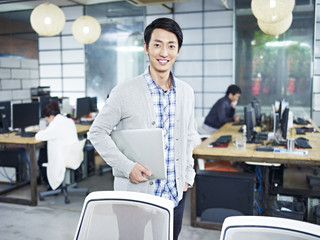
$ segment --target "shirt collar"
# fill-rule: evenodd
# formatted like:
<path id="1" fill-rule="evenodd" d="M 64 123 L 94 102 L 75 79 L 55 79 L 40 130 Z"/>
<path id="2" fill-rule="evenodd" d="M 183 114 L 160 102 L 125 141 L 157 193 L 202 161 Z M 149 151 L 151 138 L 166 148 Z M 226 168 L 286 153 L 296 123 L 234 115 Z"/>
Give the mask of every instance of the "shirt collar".
<path id="1" fill-rule="evenodd" d="M 148 66 L 144 73 L 144 77 L 146 81 L 149 88 L 150 89 L 155 89 L 157 88 L 162 90 L 162 89 L 152 78 L 149 71 L 149 67 Z M 175 78 L 172 72 L 170 70 L 170 75 L 172 80 L 171 85 L 169 90 L 174 89 L 175 89 L 176 85 L 175 82 Z"/>

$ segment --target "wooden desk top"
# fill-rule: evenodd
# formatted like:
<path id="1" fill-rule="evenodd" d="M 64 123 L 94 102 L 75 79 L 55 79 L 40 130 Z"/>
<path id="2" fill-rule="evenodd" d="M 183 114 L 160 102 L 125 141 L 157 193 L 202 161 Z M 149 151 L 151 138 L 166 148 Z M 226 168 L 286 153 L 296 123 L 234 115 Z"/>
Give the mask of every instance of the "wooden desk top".
<path id="1" fill-rule="evenodd" d="M 309 142 L 313 149 L 305 149 L 308 151 L 308 155 L 284 154 L 269 152 L 255 151 L 257 144 L 246 144 L 246 149 L 237 149 L 230 141 L 227 148 L 212 147 L 208 147 L 209 143 L 213 142 L 219 137 L 223 135 L 231 135 L 234 140 L 236 136 L 243 135 L 238 131 L 241 126 L 232 126 L 232 123 L 227 123 L 221 128 L 198 146 L 194 149 L 193 153 L 195 158 L 210 159 L 222 160 L 235 161 L 251 161 L 255 162 L 278 163 L 296 164 L 315 165 L 320 165 L 320 133 L 306 133 L 306 135 L 296 135 L 296 139 L 301 136 L 309 139 Z"/>
<path id="2" fill-rule="evenodd" d="M 89 125 L 82 125 L 77 123 L 76 126 L 78 135 L 79 134 L 83 134 L 88 132 L 91 126 L 91 124 Z"/>
<path id="3" fill-rule="evenodd" d="M 36 140 L 35 137 L 22 137 L 18 135 L 16 135 L 16 132 L 10 132 L 12 133 L 0 134 L 0 144 L 19 144 L 23 145 L 38 144 L 42 142 L 43 141 Z M 83 134 L 89 131 L 91 125 L 84 125 L 76 124 L 77 132 L 79 134 Z"/>

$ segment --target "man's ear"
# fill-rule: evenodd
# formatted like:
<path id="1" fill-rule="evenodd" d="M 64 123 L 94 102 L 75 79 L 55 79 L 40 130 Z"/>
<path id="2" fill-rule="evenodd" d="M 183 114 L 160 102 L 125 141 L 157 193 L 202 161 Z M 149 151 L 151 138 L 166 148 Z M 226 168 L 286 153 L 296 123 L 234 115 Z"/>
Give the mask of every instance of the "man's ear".
<path id="1" fill-rule="evenodd" d="M 144 46 L 144 51 L 148 56 L 148 50 L 147 45 L 144 41 L 143 48 Z"/>

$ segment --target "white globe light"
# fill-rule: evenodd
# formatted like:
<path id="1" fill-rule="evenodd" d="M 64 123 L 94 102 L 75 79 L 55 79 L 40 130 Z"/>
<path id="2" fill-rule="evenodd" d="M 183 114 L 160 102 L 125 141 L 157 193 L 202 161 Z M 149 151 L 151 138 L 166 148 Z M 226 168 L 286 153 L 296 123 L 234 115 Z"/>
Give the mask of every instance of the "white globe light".
<path id="1" fill-rule="evenodd" d="M 65 16 L 62 10 L 57 6 L 53 4 L 49 3 L 45 3 L 38 5 L 32 12 L 30 17 L 30 21 L 31 25 L 35 32 L 42 36 L 54 36 L 58 34 L 63 30 L 65 23 Z"/>
<path id="2" fill-rule="evenodd" d="M 287 17 L 293 10 L 295 4 L 295 0 L 252 0 L 251 3 L 251 7 L 253 14 L 257 19 L 266 23 L 275 23 L 281 21 Z"/>
<path id="3" fill-rule="evenodd" d="M 90 44 L 94 42 L 100 37 L 101 31 L 101 27 L 98 21 L 94 18 L 90 16 L 82 16 L 75 20 L 75 21 L 72 26 L 72 33 L 76 40 L 82 43 L 86 44 Z"/>
<path id="4" fill-rule="evenodd" d="M 275 23 L 266 23 L 258 19 L 258 25 L 261 30 L 265 33 L 269 35 L 279 35 L 283 33 L 288 30 L 291 25 L 293 16 L 292 17 L 292 13 L 290 13 L 286 18 L 279 22 Z"/>

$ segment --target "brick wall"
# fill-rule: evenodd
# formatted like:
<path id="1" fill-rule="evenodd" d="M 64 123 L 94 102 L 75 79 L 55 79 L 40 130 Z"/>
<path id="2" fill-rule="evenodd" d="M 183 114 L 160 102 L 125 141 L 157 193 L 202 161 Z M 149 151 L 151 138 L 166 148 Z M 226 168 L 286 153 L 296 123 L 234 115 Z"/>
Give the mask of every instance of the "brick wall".
<path id="1" fill-rule="evenodd" d="M 25 102 L 31 102 L 31 97 L 30 88 L 39 86 L 39 79 L 38 60 L 30 59 L 24 59 L 9 57 L 0 57 L 0 101 L 6 101 L 10 100 L 14 103 Z"/>

